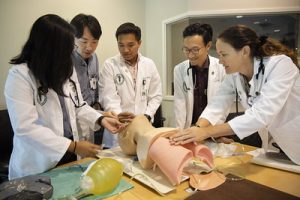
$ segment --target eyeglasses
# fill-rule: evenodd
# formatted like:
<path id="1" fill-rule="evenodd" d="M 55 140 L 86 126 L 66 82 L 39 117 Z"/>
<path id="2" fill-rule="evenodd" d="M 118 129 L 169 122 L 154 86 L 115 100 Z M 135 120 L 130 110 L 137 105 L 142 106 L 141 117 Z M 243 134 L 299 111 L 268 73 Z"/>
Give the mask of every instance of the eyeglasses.
<path id="1" fill-rule="evenodd" d="M 185 47 L 183 47 L 182 50 L 184 54 L 188 55 L 190 52 L 195 55 L 200 53 L 198 52 L 203 48 L 195 48 L 189 49 Z"/>
<path id="2" fill-rule="evenodd" d="M 78 47 L 80 46 L 81 47 L 91 46 L 89 47 L 96 47 L 98 44 L 98 40 L 87 40 L 79 39 L 76 41 L 78 41 L 76 45 L 75 43 L 75 47 L 79 48 Z"/>

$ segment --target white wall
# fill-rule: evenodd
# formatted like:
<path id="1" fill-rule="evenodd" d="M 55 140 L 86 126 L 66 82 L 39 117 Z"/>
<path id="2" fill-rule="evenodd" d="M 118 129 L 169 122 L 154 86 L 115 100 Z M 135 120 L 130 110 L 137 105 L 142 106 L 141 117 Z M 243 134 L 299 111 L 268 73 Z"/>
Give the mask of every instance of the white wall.
<path id="1" fill-rule="evenodd" d="M 146 48 L 147 56 L 153 59 L 156 63 L 162 76 L 163 68 L 162 70 L 163 63 L 162 40 L 163 42 L 162 27 L 162 23 L 163 21 L 188 12 L 194 12 L 199 11 L 209 13 L 211 10 L 212 14 L 217 11 L 224 10 L 235 10 L 240 12 L 244 10 L 259 10 L 261 11 L 273 9 L 292 9 L 296 7 L 300 7 L 300 0 L 263 0 L 265 1 L 257 0 L 242 0 L 238 1 L 234 0 L 208 0 L 210 1 L 204 0 L 150 0 L 145 2 L 146 4 L 146 15 L 145 17 L 146 21 L 145 26 L 147 34 L 146 40 L 147 42 Z M 173 101 L 165 99 L 162 105 L 163 112 L 163 116 L 168 120 L 165 122 L 165 126 L 173 126 L 174 124 Z"/>
<path id="2" fill-rule="evenodd" d="M 103 29 L 103 35 L 101 38 L 99 46 L 96 52 L 100 58 L 102 63 L 105 59 L 117 53 L 117 48 L 114 34 L 117 27 L 122 23 L 128 21 L 132 21 L 141 27 L 143 44 L 142 49 L 142 53 L 154 60 L 161 75 L 163 70 L 162 33 L 162 22 L 165 20 L 181 14 L 193 11 L 200 11 L 211 12 L 228 9 L 233 10 L 244 10 L 251 9 L 263 10 L 300 7 L 300 0 L 242 0 L 238 1 L 234 0 L 211 0 L 207 1 L 203 0 L 62 0 L 28 0 L 24 1 L 12 0 L 0 0 L 0 26 L 1 28 L 0 45 L 0 107 L 6 107 L 3 94 L 3 89 L 8 70 L 10 66 L 8 63 L 11 58 L 19 53 L 22 46 L 27 38 L 29 29 L 36 18 L 47 13 L 54 13 L 59 15 L 68 20 L 71 20 L 73 16 L 79 13 L 91 14 L 98 18 Z M 173 126 L 173 101 L 163 100 L 163 114 L 167 119 L 165 126 Z"/>
<path id="3" fill-rule="evenodd" d="M 8 63 L 10 59 L 20 53 L 22 46 L 25 42 L 27 40 L 30 29 L 34 21 L 39 17 L 45 14 L 51 13 L 56 14 L 69 21 L 77 14 L 82 13 L 94 15 L 99 21 L 102 27 L 103 33 L 96 52 L 99 58 L 101 63 L 107 58 L 112 56 L 117 53 L 118 53 L 116 40 L 114 35 L 117 28 L 122 23 L 130 21 L 139 26 L 142 30 L 142 41 L 145 33 L 145 4 L 144 0 L 27 0 L 23 1 L 15 0 L 1 0 L 0 3 L 0 34 L 1 32 L 0 41 L 0 108 L 6 108 L 3 90 L 8 70 L 10 66 Z M 144 48 L 142 44 L 142 53 Z"/>

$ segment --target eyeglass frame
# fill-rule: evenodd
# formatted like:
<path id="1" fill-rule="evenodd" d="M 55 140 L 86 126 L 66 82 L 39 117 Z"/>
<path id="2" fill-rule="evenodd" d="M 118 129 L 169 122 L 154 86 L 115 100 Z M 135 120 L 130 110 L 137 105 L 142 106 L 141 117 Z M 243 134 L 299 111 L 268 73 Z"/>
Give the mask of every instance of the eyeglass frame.
<path id="1" fill-rule="evenodd" d="M 192 48 L 190 49 L 186 47 L 182 47 L 182 51 L 184 54 L 189 55 L 191 52 L 194 56 L 195 55 L 199 54 L 200 50 L 204 48 L 203 47 L 199 48 Z"/>

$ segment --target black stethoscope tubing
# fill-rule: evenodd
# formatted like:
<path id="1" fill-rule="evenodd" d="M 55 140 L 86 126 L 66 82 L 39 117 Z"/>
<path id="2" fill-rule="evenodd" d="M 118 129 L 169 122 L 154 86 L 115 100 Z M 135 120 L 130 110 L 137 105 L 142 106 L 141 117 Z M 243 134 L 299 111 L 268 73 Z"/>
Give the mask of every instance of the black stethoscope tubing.
<path id="1" fill-rule="evenodd" d="M 87 102 L 83 102 L 81 105 L 80 103 L 77 87 L 75 82 L 71 79 L 68 80 L 72 83 L 72 84 L 75 90 L 75 100 L 73 99 L 71 93 L 69 96 L 70 98 L 74 104 L 75 108 L 79 108 L 85 105 L 86 103 Z M 41 103 L 42 101 L 42 96 L 44 96 L 46 100 L 47 98 L 48 88 L 45 88 L 41 86 L 38 89 L 38 97 Z"/>

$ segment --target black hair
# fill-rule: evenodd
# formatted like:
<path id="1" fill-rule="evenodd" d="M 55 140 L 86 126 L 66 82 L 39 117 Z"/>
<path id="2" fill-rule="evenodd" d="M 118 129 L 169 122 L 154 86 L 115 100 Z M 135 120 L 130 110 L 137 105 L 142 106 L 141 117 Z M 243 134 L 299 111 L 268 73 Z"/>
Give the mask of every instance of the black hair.
<path id="1" fill-rule="evenodd" d="M 95 40 L 96 38 L 98 41 L 102 34 L 102 31 L 101 26 L 97 19 L 93 16 L 92 15 L 78 14 L 72 19 L 70 23 L 75 27 L 75 37 L 77 38 L 81 38 L 83 34 L 85 26 L 86 28 L 87 26 Z"/>
<path id="2" fill-rule="evenodd" d="M 206 45 L 211 41 L 212 41 L 213 34 L 213 30 L 211 26 L 208 24 L 193 23 L 186 27 L 183 32 L 183 38 L 185 38 L 189 36 L 192 36 L 197 35 L 202 36 L 205 44 Z"/>
<path id="3" fill-rule="evenodd" d="M 35 21 L 31 29 L 28 39 L 19 55 L 10 60 L 10 64 L 16 64 L 27 63 L 28 67 L 35 77 L 40 83 L 42 87 L 46 90 L 49 88 L 53 89 L 58 95 L 64 95 L 63 90 L 63 84 L 73 74 L 73 66 L 71 56 L 71 54 L 74 48 L 74 30 L 70 24 L 59 16 L 52 14 L 49 14 L 42 16 Z"/>
<path id="4" fill-rule="evenodd" d="M 288 56 L 293 60 L 294 64 L 299 67 L 297 58 L 296 53 L 281 43 L 277 40 L 266 36 L 259 37 L 254 30 L 244 25 L 236 25 L 228 28 L 221 33 L 218 38 L 227 43 L 231 45 L 234 49 L 239 50 L 243 48 L 244 46 L 248 45 L 250 48 L 250 56 L 263 59 L 263 57 L 281 54 L 284 54 Z"/>
<path id="5" fill-rule="evenodd" d="M 137 41 L 140 41 L 141 39 L 141 29 L 137 26 L 135 24 L 128 22 L 126 23 L 124 23 L 120 25 L 117 29 L 116 33 L 115 34 L 117 40 L 118 38 L 118 36 L 122 34 L 134 34 Z"/>

